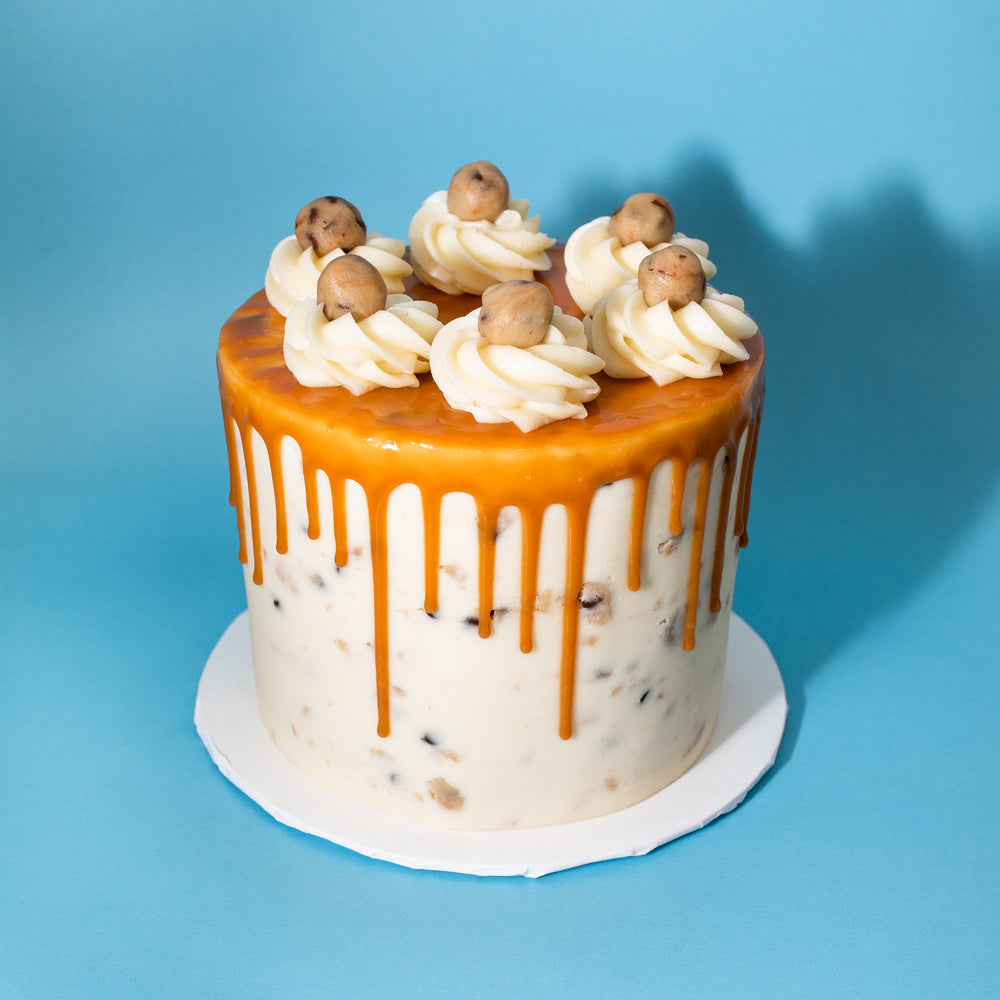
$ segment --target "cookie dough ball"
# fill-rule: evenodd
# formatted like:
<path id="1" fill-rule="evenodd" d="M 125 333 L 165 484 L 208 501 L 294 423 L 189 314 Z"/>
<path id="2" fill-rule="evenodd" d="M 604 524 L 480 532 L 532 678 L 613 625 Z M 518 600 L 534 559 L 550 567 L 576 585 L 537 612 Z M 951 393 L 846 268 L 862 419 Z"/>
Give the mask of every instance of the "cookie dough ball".
<path id="1" fill-rule="evenodd" d="M 489 161 L 477 161 L 461 167 L 453 176 L 447 192 L 447 210 L 464 221 L 495 220 L 508 206 L 510 198 L 509 185 L 503 173 Z"/>
<path id="2" fill-rule="evenodd" d="M 349 312 L 356 320 L 361 320 L 385 308 L 387 300 L 387 289 L 384 279 L 373 265 L 360 256 L 346 254 L 336 258 L 325 267 L 317 282 L 317 300 L 322 306 L 326 318 L 331 321 Z"/>
<path id="3" fill-rule="evenodd" d="M 547 287 L 537 282 L 522 280 L 513 280 L 493 285 L 483 293 L 478 325 L 479 333 L 491 343 L 524 347 L 535 346 L 543 341 L 554 316 L 554 303 L 551 293 Z"/>
<path id="4" fill-rule="evenodd" d="M 638 269 L 638 286 L 648 308 L 666 300 L 673 311 L 691 302 L 701 302 L 705 294 L 706 280 L 700 260 L 694 252 L 682 246 L 671 245 L 644 258 Z"/>
<path id="5" fill-rule="evenodd" d="M 623 245 L 640 242 L 649 247 L 670 241 L 674 235 L 676 223 L 675 213 L 669 201 L 661 195 L 647 192 L 632 195 L 611 215 L 608 228 L 609 235 L 618 238 Z"/>
<path id="6" fill-rule="evenodd" d="M 366 225 L 358 209 L 351 203 L 339 197 L 329 196 L 311 201 L 298 212 L 295 222 L 295 236 L 302 250 L 312 247 L 319 256 L 324 256 L 337 248 L 347 252 L 365 243 L 367 236 Z"/>

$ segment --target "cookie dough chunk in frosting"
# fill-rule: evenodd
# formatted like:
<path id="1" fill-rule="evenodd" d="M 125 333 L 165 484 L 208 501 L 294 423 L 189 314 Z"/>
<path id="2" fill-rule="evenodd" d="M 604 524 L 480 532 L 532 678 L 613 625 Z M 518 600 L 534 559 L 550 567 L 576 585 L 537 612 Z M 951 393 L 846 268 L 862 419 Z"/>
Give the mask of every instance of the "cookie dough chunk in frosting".
<path id="1" fill-rule="evenodd" d="M 461 168 L 454 176 L 448 190 L 441 190 L 427 198 L 412 220 L 409 232 L 413 269 L 420 280 L 449 294 L 481 294 L 491 285 L 511 280 L 531 280 L 535 272 L 548 270 L 551 263 L 545 251 L 557 241 L 540 232 L 539 216 L 528 217 L 529 201 L 522 199 L 510 199 L 506 178 L 492 163 L 477 161 Z"/>
<path id="2" fill-rule="evenodd" d="M 286 365 L 301 385 L 312 387 L 343 386 L 356 396 L 379 387 L 417 386 L 417 375 L 429 370 L 430 344 L 443 325 L 437 320 L 437 307 L 431 303 L 414 301 L 405 294 L 387 294 L 386 285 L 377 270 L 364 259 L 342 255 L 329 263 L 317 280 L 318 295 L 311 295 L 294 307 L 286 320 L 283 350 Z"/>
<path id="3" fill-rule="evenodd" d="M 330 196 L 314 200 L 300 210 L 296 218 L 295 233 L 281 240 L 273 250 L 265 277 L 265 289 L 269 302 L 282 315 L 287 317 L 298 303 L 315 294 L 317 278 L 332 260 L 349 253 L 366 259 L 381 273 L 390 294 L 404 293 L 404 279 L 412 273 L 412 268 L 404 259 L 405 243 L 401 240 L 381 236 L 377 233 L 369 233 L 359 212 L 352 204 L 341 198 Z"/>
<path id="4" fill-rule="evenodd" d="M 717 270 L 708 258 L 709 248 L 707 243 L 674 231 L 674 212 L 666 198 L 650 193 L 631 195 L 611 216 L 600 217 L 578 228 L 567 241 L 565 256 L 567 285 L 574 300 L 584 313 L 591 313 L 598 299 L 609 293 L 626 281 L 635 277 L 640 263 L 649 253 L 671 245 L 683 246 L 697 254 L 707 277 L 712 278 Z"/>
<path id="5" fill-rule="evenodd" d="M 689 258 L 679 263 L 690 263 L 693 252 L 670 246 L 647 257 L 639 264 L 639 277 L 630 279 L 598 301 L 588 322 L 592 350 L 604 360 L 607 375 L 623 379 L 650 377 L 660 386 L 686 377 L 707 378 L 722 374 L 722 365 L 745 360 L 750 356 L 741 342 L 757 334 L 757 324 L 746 314 L 743 300 L 735 295 L 720 293 L 712 287 L 692 280 L 682 267 L 676 275 L 670 273 L 678 262 L 670 258 Z"/>
<path id="6" fill-rule="evenodd" d="M 588 350 L 583 323 L 553 306 L 550 291 L 535 282 L 513 281 L 492 286 L 484 295 L 482 307 L 445 325 L 433 341 L 430 360 L 432 376 L 451 407 L 471 413 L 479 423 L 512 422 L 525 433 L 555 420 L 586 417 L 585 405 L 601 391 L 592 376 L 604 367 L 603 361 Z"/>

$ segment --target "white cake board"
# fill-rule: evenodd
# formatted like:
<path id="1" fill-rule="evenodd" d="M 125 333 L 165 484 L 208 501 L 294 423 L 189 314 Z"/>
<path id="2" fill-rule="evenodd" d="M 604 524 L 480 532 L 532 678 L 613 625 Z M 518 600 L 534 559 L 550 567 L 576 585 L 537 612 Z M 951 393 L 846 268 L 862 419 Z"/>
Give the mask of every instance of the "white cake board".
<path id="1" fill-rule="evenodd" d="M 303 774 L 282 755 L 270 738 L 257 712 L 247 612 L 243 612 L 227 628 L 207 661 L 198 689 L 194 720 L 199 735 L 219 769 L 234 784 L 280 822 L 362 854 L 411 868 L 481 875 L 518 875 L 534 877 L 602 860 L 643 855 L 668 842 L 700 828 L 737 806 L 774 762 L 783 733 L 787 709 L 784 688 L 777 664 L 763 640 L 737 615 L 732 617 L 728 658 L 719 717 L 711 742 L 695 765 L 670 786 L 641 803 L 604 817 L 551 827 L 499 832 L 466 832 L 439 830 L 387 817 L 328 790 Z"/>

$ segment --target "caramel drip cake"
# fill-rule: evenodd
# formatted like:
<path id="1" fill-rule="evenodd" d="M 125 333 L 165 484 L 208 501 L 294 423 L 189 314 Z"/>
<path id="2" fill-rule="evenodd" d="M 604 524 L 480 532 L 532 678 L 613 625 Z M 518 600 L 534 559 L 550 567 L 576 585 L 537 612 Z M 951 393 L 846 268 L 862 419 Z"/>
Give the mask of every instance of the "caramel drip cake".
<path id="1" fill-rule="evenodd" d="M 759 333 L 745 325 L 710 357 L 702 348 L 678 349 L 679 365 L 705 364 L 714 374 L 669 378 L 612 372 L 647 364 L 620 351 L 634 336 L 615 325 L 635 312 L 690 314 L 688 327 L 701 330 L 695 310 L 720 317 L 736 298 L 696 290 L 687 302 L 597 303 L 585 314 L 568 291 L 562 247 L 542 235 L 505 190 L 494 216 L 510 226 L 496 237 L 507 272 L 479 293 L 425 283 L 447 266 L 411 228 L 405 295 L 387 293 L 371 263 L 317 273 L 318 294 L 282 313 L 259 291 L 222 328 L 217 358 L 230 468 L 230 501 L 236 509 L 260 715 L 274 742 L 297 767 L 323 786 L 391 817 L 458 830 L 514 829 L 570 822 L 624 809 L 664 788 L 693 764 L 710 739 L 718 712 L 738 551 L 745 544 L 753 464 L 763 398 L 764 347 Z M 666 264 L 654 262 L 652 280 L 631 279 L 634 297 L 656 300 Z M 482 220 L 463 219 L 442 201 L 463 240 L 478 245 Z M 546 269 L 510 279 L 511 261 L 521 251 Z M 486 266 L 459 267 L 461 285 Z M 659 374 L 670 351 L 652 352 Z M 318 255 L 307 238 L 301 252 Z"/>

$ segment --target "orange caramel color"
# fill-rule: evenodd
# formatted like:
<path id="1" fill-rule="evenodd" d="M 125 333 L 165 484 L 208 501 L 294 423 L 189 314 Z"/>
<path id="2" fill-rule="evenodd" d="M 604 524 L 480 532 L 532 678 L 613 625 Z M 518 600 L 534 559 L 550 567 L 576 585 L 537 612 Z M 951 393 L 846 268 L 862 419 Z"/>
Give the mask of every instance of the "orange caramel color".
<path id="1" fill-rule="evenodd" d="M 390 731 L 387 512 L 389 495 L 401 484 L 413 484 L 420 490 L 424 513 L 425 609 L 432 613 L 436 608 L 440 503 L 446 492 L 469 493 L 477 505 L 479 546 L 479 632 L 485 638 L 490 635 L 497 518 L 504 507 L 517 507 L 522 526 L 520 649 L 531 651 L 541 522 L 547 506 L 565 506 L 567 538 L 560 677 L 559 735 L 571 737 L 579 610 L 589 512 L 593 495 L 606 482 L 632 480 L 633 497 L 627 585 L 634 591 L 642 585 L 641 554 L 649 482 L 655 468 L 665 460 L 673 462 L 669 532 L 679 535 L 685 478 L 691 465 L 700 466 L 683 641 L 685 649 L 693 649 L 712 466 L 721 451 L 727 458 L 712 563 L 710 610 L 717 611 L 729 512 L 735 503 L 735 533 L 744 545 L 755 449 L 764 391 L 764 348 L 760 334 L 745 342 L 750 359 L 724 367 L 722 376 L 699 380 L 687 378 L 660 388 L 649 379 L 619 380 L 597 374 L 601 390 L 584 419 L 558 421 L 526 434 L 512 425 L 478 424 L 470 414 L 451 409 L 428 373 L 416 388 L 380 388 L 356 398 L 343 388 L 307 388 L 297 382 L 283 362 L 284 320 L 259 291 L 234 313 L 221 330 L 218 364 L 230 467 L 230 501 L 237 509 L 241 561 L 252 565 L 254 583 L 262 583 L 261 542 L 251 440 L 254 430 L 266 445 L 274 488 L 277 525 L 276 551 L 287 551 L 287 529 L 280 455 L 283 436 L 292 436 L 302 451 L 310 538 L 319 534 L 317 472 L 324 471 L 331 485 L 337 566 L 347 564 L 344 488 L 348 479 L 363 487 L 369 509 L 375 630 L 374 651 L 379 736 Z M 409 294 L 437 303 L 443 323 L 480 306 L 479 296 L 449 296 L 410 280 Z M 580 315 L 564 287 L 561 247 L 552 249 L 553 269 L 541 278 L 564 311 Z M 240 436 L 247 469 L 249 524 L 245 520 L 236 436 Z M 740 439 L 749 428 L 739 482 L 734 482 Z"/>

